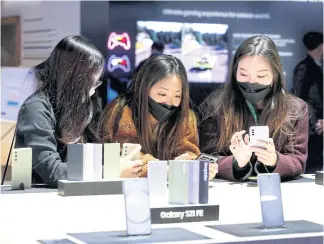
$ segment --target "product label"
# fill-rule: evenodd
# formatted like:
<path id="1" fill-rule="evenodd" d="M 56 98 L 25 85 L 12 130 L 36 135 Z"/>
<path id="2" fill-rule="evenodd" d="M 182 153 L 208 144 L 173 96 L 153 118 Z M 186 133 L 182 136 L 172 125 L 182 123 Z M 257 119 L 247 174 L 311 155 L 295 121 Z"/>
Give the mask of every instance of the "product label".
<path id="1" fill-rule="evenodd" d="M 187 205 L 185 206 L 170 206 L 162 208 L 151 208 L 151 214 L 152 224 L 176 223 L 191 222 L 214 221 L 219 221 L 219 205 Z"/>

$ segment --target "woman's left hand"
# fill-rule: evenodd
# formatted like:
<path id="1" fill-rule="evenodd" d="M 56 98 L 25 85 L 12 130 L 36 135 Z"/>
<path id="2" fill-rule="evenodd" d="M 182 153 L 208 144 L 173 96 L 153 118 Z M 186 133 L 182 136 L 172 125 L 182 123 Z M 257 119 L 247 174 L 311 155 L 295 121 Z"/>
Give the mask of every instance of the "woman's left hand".
<path id="1" fill-rule="evenodd" d="M 209 180 L 212 180 L 214 177 L 215 179 L 215 177 L 218 172 L 218 164 L 216 163 L 209 163 Z"/>
<path id="2" fill-rule="evenodd" d="M 174 160 L 190 160 L 191 158 L 189 154 L 190 153 L 185 153 L 175 158 Z"/>
<path id="3" fill-rule="evenodd" d="M 258 144 L 260 144 L 260 147 L 251 147 L 252 152 L 254 152 L 257 157 L 257 160 L 264 164 L 264 165 L 274 167 L 277 163 L 277 155 L 273 140 L 274 139 L 270 138 L 269 141 L 262 141 L 258 140 Z M 260 148 L 263 147 L 265 148 Z"/>

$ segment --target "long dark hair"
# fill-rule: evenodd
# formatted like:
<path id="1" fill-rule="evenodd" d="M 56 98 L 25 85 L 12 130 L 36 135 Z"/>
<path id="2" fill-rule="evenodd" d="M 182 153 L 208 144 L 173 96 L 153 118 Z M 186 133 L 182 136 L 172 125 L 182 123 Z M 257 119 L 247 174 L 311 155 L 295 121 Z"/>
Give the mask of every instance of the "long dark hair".
<path id="1" fill-rule="evenodd" d="M 275 44 L 269 37 L 262 35 L 258 35 L 249 38 L 242 43 L 235 53 L 230 69 L 227 82 L 221 91 L 216 91 L 207 98 L 201 107 L 204 114 L 204 119 L 211 117 L 217 117 L 217 122 L 218 138 L 215 138 L 217 150 L 223 150 L 229 146 L 231 136 L 236 132 L 246 129 L 247 115 L 250 113 L 246 104 L 245 99 L 239 89 L 236 78 L 236 74 L 239 61 L 246 56 L 261 56 L 267 59 L 271 66 L 274 75 L 271 90 L 264 101 L 264 107 L 262 112 L 265 117 L 265 122 L 269 127 L 270 131 L 270 135 L 274 140 L 277 147 L 282 148 L 286 138 L 293 141 L 296 128 L 293 127 L 295 122 L 300 116 L 301 112 L 301 104 L 294 96 L 286 94 L 285 87 L 286 87 L 282 64 Z"/>
<path id="2" fill-rule="evenodd" d="M 104 59 L 101 53 L 85 38 L 81 36 L 68 36 L 60 41 L 53 50 L 48 59 L 33 68 L 34 74 L 39 87 L 36 93 L 44 93 L 49 99 L 53 107 L 57 122 L 57 126 L 56 130 L 58 138 L 64 143 L 72 142 L 81 137 L 82 137 L 86 128 L 92 131 L 94 136 L 97 128 L 91 129 L 93 115 L 98 106 L 95 96 L 91 98 L 88 96 L 90 89 L 98 85 L 99 81 L 95 79 L 95 75 L 101 75 L 104 64 Z"/>
<path id="3" fill-rule="evenodd" d="M 118 129 L 118 124 L 122 115 L 123 109 L 127 104 L 132 111 L 132 115 L 137 131 L 140 145 L 141 144 L 143 152 L 148 153 L 159 159 L 164 160 L 172 158 L 175 154 L 175 151 L 178 145 L 183 132 L 183 125 L 189 114 L 189 85 L 185 68 L 181 61 L 175 57 L 161 54 L 153 56 L 147 60 L 143 66 L 136 75 L 135 79 L 125 94 L 118 98 L 119 109 L 117 113 L 116 120 L 114 121 L 113 138 L 116 134 Z M 149 109 L 148 102 L 149 92 L 152 86 L 168 77 L 173 76 L 173 75 L 177 76 L 182 81 L 182 99 L 178 111 L 165 122 L 159 123 L 157 133 L 155 133 L 149 119 Z"/>

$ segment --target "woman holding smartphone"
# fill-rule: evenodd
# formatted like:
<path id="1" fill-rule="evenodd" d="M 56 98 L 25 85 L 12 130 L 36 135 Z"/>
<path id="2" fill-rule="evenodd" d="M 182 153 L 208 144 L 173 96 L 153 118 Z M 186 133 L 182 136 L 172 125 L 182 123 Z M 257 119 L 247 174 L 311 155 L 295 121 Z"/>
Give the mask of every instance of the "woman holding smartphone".
<path id="1" fill-rule="evenodd" d="M 121 177 L 147 176 L 147 165 L 148 161 L 157 160 L 170 160 L 174 159 L 183 160 L 191 160 L 195 159 L 201 154 L 198 145 L 198 135 L 197 124 L 195 114 L 189 109 L 189 86 L 185 68 L 181 62 L 175 57 L 168 55 L 156 55 L 148 59 L 137 74 L 135 80 L 125 94 L 119 97 L 105 108 L 101 122 L 101 136 L 105 142 L 134 143 L 140 144 L 142 148 L 141 155 L 141 165 L 135 165 L 132 172 L 128 173 L 121 172 Z M 217 170 L 216 166 L 210 166 L 210 178 L 214 177 Z M 133 166 L 129 164 L 122 166 L 122 171 Z"/>
<path id="2" fill-rule="evenodd" d="M 67 164 L 66 160 L 67 144 L 93 142 L 99 142 L 101 141 L 97 134 L 97 122 L 100 116 L 100 111 L 95 94 L 95 90 L 101 83 L 100 78 L 103 71 L 104 63 L 104 59 L 101 53 L 88 40 L 81 36 L 69 36 L 60 41 L 46 60 L 38 65 L 32 68 L 32 73 L 39 88 L 23 103 L 19 112 L 17 124 L 15 148 L 32 147 L 32 171 L 34 183 L 44 183 L 52 186 L 56 186 L 58 180 L 63 180 L 67 178 Z"/>
<path id="3" fill-rule="evenodd" d="M 218 175 L 223 178 L 231 180 L 243 180 L 261 173 L 279 173 L 282 178 L 294 177 L 304 173 L 307 156 L 308 130 L 308 110 L 305 102 L 298 98 L 286 93 L 285 88 L 285 79 L 279 55 L 274 42 L 267 36 L 260 35 L 251 37 L 242 43 L 235 53 L 228 80 L 224 88 L 220 91 L 216 91 L 203 103 L 202 107 L 204 114 L 200 127 L 201 151 L 205 153 L 223 156 L 219 161 L 219 170 Z M 265 138 L 257 142 L 257 146 L 250 146 L 248 132 L 251 126 L 269 126 L 270 139 Z"/>

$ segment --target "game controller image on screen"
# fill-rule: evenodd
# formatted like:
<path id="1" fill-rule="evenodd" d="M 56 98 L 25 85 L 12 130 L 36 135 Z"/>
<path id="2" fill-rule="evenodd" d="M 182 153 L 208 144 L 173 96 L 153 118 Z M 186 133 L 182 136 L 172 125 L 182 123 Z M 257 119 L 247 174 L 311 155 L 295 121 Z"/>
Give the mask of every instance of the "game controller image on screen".
<path id="1" fill-rule="evenodd" d="M 183 24 L 174 22 L 166 22 L 144 21 L 138 21 L 137 24 L 136 51 L 135 49 L 136 61 L 136 66 L 142 61 L 148 58 L 151 54 L 151 47 L 154 42 L 158 41 L 164 44 L 164 54 L 169 54 L 181 59 L 181 48 L 182 28 Z"/>
<path id="2" fill-rule="evenodd" d="M 130 71 L 131 67 L 130 66 L 130 61 L 127 55 L 123 55 L 119 57 L 115 55 L 111 55 L 108 60 L 107 64 L 107 68 L 109 72 L 113 72 L 117 70 L 120 70 L 126 73 Z"/>
<path id="3" fill-rule="evenodd" d="M 196 82 L 208 82 L 223 83 L 226 79 L 228 67 L 228 46 L 226 33 L 229 26 L 221 24 L 208 24 L 184 23 L 182 31 L 182 60 L 187 71 L 189 81 Z"/>
<path id="4" fill-rule="evenodd" d="M 116 48 L 117 47 L 121 47 L 126 50 L 129 50 L 131 47 L 131 43 L 129 35 L 126 33 L 118 34 L 114 32 L 112 32 L 109 36 L 107 45 L 108 49 L 112 50 Z"/>

